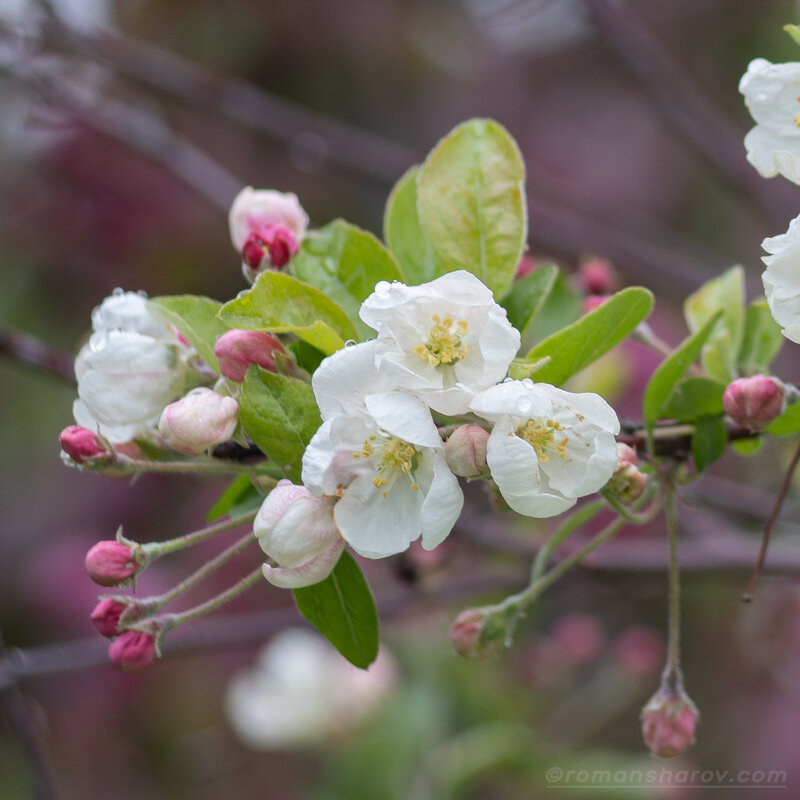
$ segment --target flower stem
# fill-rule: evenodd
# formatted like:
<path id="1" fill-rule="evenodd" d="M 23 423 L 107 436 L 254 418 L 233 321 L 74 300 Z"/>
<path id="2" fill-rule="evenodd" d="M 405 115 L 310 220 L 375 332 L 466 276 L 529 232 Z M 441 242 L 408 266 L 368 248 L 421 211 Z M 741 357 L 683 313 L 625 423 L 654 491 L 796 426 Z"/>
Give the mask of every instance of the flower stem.
<path id="1" fill-rule="evenodd" d="M 679 568 L 677 556 L 677 528 L 675 514 L 675 500 L 674 491 L 670 489 L 668 493 L 665 506 L 667 529 L 669 541 L 668 623 L 668 643 L 667 658 L 664 673 L 664 679 L 672 686 L 678 686 L 681 680 L 680 663 L 680 587 Z"/>
<path id="2" fill-rule="evenodd" d="M 644 524 L 652 520 L 658 513 L 662 507 L 663 499 L 662 492 L 659 492 L 648 506 L 643 511 L 638 511 L 622 504 L 612 494 L 604 489 L 599 492 L 605 501 L 616 513 L 630 523 L 639 525 Z M 653 496 L 653 491 L 648 491 L 640 501 Z"/>
<path id="3" fill-rule="evenodd" d="M 171 473 L 222 474 L 228 473 L 239 474 L 261 474 L 269 476 L 268 470 L 262 464 L 244 464 L 236 462 L 210 458 L 200 461 L 152 461 L 126 458 L 115 461 L 106 471 L 117 476 L 122 476 L 144 472 Z"/>
<path id="4" fill-rule="evenodd" d="M 214 524 L 177 538 L 152 544 L 154 552 L 150 555 L 151 560 L 158 557 L 192 546 L 208 539 L 220 533 L 237 527 L 253 520 L 257 513 L 256 509 Z"/>

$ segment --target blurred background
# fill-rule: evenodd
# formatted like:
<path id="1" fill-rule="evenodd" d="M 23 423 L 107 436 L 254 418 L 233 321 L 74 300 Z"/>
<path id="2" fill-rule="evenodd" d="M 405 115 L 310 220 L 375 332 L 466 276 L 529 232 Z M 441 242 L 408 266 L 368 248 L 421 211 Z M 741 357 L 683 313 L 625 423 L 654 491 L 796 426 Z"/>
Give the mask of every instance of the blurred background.
<path id="1" fill-rule="evenodd" d="M 747 164 L 741 139 L 752 124 L 736 87 L 750 59 L 797 60 L 797 46 L 780 29 L 800 15 L 786 0 L 673 0 L 669 3 L 596 0 L 298 0 L 290 2 L 154 0 L 0 0 L 0 350 L 31 345 L 21 333 L 73 355 L 88 334 L 90 310 L 117 286 L 154 295 L 196 293 L 226 300 L 245 288 L 227 230 L 227 208 L 242 185 L 296 192 L 316 227 L 339 215 L 380 235 L 384 202 L 395 180 L 457 123 L 474 116 L 495 117 L 517 138 L 528 165 L 531 259 L 563 265 L 563 292 L 580 311 L 579 265 L 589 257 L 605 257 L 615 268 L 619 285 L 642 284 L 658 293 L 652 327 L 673 345 L 686 335 L 679 306 L 688 293 L 732 263 L 745 265 L 750 298 L 760 293 L 760 240 L 783 232 L 800 209 L 800 191 L 782 180 L 765 181 Z M 0 470 L 0 628 L 18 683 L 0 664 L 0 798 L 48 797 L 41 777 L 49 763 L 59 795 L 70 800 L 309 798 L 316 800 L 585 797 L 585 791 L 547 788 L 561 780 L 548 769 L 667 769 L 659 785 L 624 790 L 629 797 L 720 797 L 681 770 L 756 771 L 786 770 L 787 797 L 800 793 L 795 741 L 800 731 L 800 517 L 794 489 L 775 534 L 769 572 L 752 607 L 739 599 L 793 444 L 775 440 L 748 458 L 727 454 L 686 497 L 681 509 L 685 685 L 703 714 L 696 746 L 676 762 L 654 760 L 640 741 L 638 711 L 657 686 L 664 645 L 666 547 L 661 523 L 623 533 L 545 596 L 522 623 L 513 649 L 489 663 L 463 663 L 452 651 L 446 629 L 459 610 L 518 589 L 549 524 L 494 516 L 483 493 L 473 491 L 463 520 L 442 549 L 364 565 L 380 606 L 389 667 L 361 713 L 313 719 L 300 737 L 244 735 L 226 703 L 232 680 L 243 680 L 255 708 L 284 678 L 251 679 L 258 651 L 277 631 L 303 623 L 286 592 L 260 585 L 223 615 L 174 634 L 164 660 L 143 675 L 114 672 L 88 617 L 98 594 L 83 570 L 85 550 L 123 525 L 134 540 L 169 538 L 199 527 L 225 483 L 148 475 L 134 485 L 65 468 L 59 459 L 58 432 L 72 422 L 70 378 L 3 355 L 0 359 Z M 624 417 L 638 418 L 642 386 L 659 359 L 627 344 L 579 384 L 603 392 Z M 148 569 L 138 587 L 146 594 L 164 590 L 216 550 L 213 545 Z M 798 382 L 791 343 L 775 365 L 780 378 Z M 219 590 L 259 561 L 252 551 L 219 579 Z M 317 678 L 290 691 L 328 703 Z M 323 682 L 333 694 L 337 669 L 330 667 Z M 766 788 L 737 791 L 737 797 L 762 797 Z M 592 796 L 621 796 L 614 785 Z"/>

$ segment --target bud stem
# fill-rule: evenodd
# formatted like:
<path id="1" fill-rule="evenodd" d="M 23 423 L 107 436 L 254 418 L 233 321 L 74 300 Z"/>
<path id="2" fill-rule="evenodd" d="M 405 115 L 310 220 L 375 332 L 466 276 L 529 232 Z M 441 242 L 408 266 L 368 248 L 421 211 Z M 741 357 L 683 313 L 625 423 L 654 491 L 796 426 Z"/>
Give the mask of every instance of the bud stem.
<path id="1" fill-rule="evenodd" d="M 638 512 L 625 506 L 617 500 L 613 493 L 601 488 L 600 493 L 606 503 L 618 514 L 628 522 L 639 525 L 644 524 L 652 520 L 658 513 L 661 509 L 663 501 L 663 492 L 659 492 L 654 499 L 652 503 L 643 510 Z M 639 499 L 639 504 L 653 495 L 653 491 L 647 491 L 653 487 L 649 486 L 642 498 Z"/>
<path id="2" fill-rule="evenodd" d="M 207 458 L 203 460 L 159 461 L 152 461 L 133 459 L 125 457 L 119 459 L 105 469 L 97 469 L 101 472 L 106 472 L 117 477 L 143 472 L 180 473 L 204 473 L 215 474 L 226 473 L 254 475 L 261 474 L 269 477 L 268 468 L 272 466 L 269 462 L 265 461 L 261 464 L 245 464 L 213 458 Z M 266 469 L 258 469 L 262 466 Z"/>
<path id="3" fill-rule="evenodd" d="M 758 558 L 756 565 L 742 597 L 742 602 L 751 602 L 761 573 L 764 565 L 772 530 L 776 522 L 792 480 L 793 475 L 800 460 L 800 447 L 799 445 L 787 470 L 770 517 L 765 527 Z"/>
<path id="4" fill-rule="evenodd" d="M 664 673 L 664 679 L 673 688 L 681 683 L 680 658 L 680 591 L 679 568 L 677 556 L 677 529 L 675 513 L 675 500 L 674 491 L 670 489 L 667 495 L 665 506 L 665 512 L 669 542 L 669 553 L 670 561 L 669 565 L 668 606 L 668 643 L 667 658 Z"/>
<path id="5" fill-rule="evenodd" d="M 151 554 L 151 559 L 158 557 L 192 546 L 208 539 L 220 533 L 254 520 L 258 510 L 253 510 L 230 518 L 177 538 L 158 543 L 154 547 L 155 553 Z"/>

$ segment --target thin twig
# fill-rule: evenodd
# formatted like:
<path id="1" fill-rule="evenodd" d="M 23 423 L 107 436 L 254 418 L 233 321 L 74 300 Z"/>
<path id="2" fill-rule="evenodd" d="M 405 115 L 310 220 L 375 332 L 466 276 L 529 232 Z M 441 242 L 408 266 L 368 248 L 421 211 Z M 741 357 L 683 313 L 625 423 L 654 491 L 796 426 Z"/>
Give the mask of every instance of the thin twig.
<path id="1" fill-rule="evenodd" d="M 71 386 L 75 386 L 75 379 L 73 367 L 74 358 L 66 352 L 45 343 L 32 335 L 7 328 L 0 328 L 0 353 L 17 362 L 28 365 L 57 378 Z"/>

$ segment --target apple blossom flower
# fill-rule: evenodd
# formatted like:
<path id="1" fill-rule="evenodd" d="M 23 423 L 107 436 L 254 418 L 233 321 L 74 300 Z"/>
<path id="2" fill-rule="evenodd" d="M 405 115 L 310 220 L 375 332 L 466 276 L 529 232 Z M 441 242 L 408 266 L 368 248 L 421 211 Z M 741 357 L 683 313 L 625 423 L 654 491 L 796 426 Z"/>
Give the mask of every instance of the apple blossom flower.
<path id="1" fill-rule="evenodd" d="M 783 328 L 782 332 L 785 337 L 800 344 L 800 215 L 792 220 L 786 233 L 762 240 L 762 248 L 770 254 L 761 258 L 767 267 L 762 274 L 762 280 L 768 305 L 773 318 Z"/>
<path id="2" fill-rule="evenodd" d="M 137 292 L 126 292 L 116 288 L 113 293 L 104 299 L 101 304 L 94 309 L 91 316 L 93 332 L 124 330 L 170 341 L 176 340 L 178 335 L 175 330 L 151 311 L 145 293 Z"/>
<path id="3" fill-rule="evenodd" d="M 241 253 L 248 238 L 251 234 L 268 225 L 282 225 L 289 230 L 298 244 L 302 242 L 306 232 L 309 220 L 296 195 L 292 193 L 284 193 L 273 190 L 255 190 L 251 187 L 243 188 L 234 200 L 229 213 L 229 224 L 231 240 L 236 251 Z"/>
<path id="4" fill-rule="evenodd" d="M 396 674 L 392 657 L 383 649 L 368 670 L 358 669 L 343 659 L 322 637 L 305 629 L 291 628 L 280 632 L 262 649 L 254 668 L 234 676 L 226 691 L 225 704 L 228 719 L 234 731 L 249 746 L 256 749 L 286 749 L 327 742 L 356 728 L 369 717 L 394 686 Z"/>
<path id="5" fill-rule="evenodd" d="M 474 395 L 503 379 L 520 346 L 520 335 L 507 319 L 505 310 L 494 302 L 492 292 L 471 273 L 462 270 L 449 273 L 421 286 L 407 286 L 399 282 L 380 281 L 361 307 L 360 318 L 378 332 L 376 363 L 379 371 L 397 387 L 414 393 L 431 408 L 443 414 L 454 415 L 464 413 Z"/>
<path id="6" fill-rule="evenodd" d="M 166 406 L 161 414 L 158 426 L 159 433 L 166 444 L 173 449 L 187 455 L 199 455 L 212 446 L 228 440 L 233 434 L 238 423 L 239 404 L 234 398 L 222 395 L 208 388 L 200 387 L 192 390 L 182 398 Z"/>
<path id="7" fill-rule="evenodd" d="M 462 492 L 444 457 L 442 442 L 428 409 L 414 396 L 398 392 L 383 392 L 364 395 L 364 410 L 359 413 L 335 415 L 324 421 L 303 454 L 302 481 L 316 496 L 339 497 L 333 510 L 335 522 L 345 540 L 360 554 L 369 558 L 382 558 L 402 551 L 421 536 L 424 549 L 433 549 L 447 537 L 464 505 Z"/>
<path id="8" fill-rule="evenodd" d="M 80 426 L 99 433 L 113 444 L 124 443 L 152 429 L 159 417 L 163 408 L 181 392 L 185 377 L 185 362 L 180 353 L 181 345 L 136 332 L 121 330 L 95 332 L 81 350 L 75 362 L 75 371 L 78 383 L 78 397 L 73 406 L 73 415 Z"/>
<path id="9" fill-rule="evenodd" d="M 579 497 L 595 492 L 604 486 L 617 468 L 618 458 L 615 436 L 619 431 L 619 422 L 613 409 L 598 395 L 591 393 L 570 393 L 546 384 L 526 379 L 521 381 L 508 380 L 477 395 L 469 408 L 480 416 L 495 423 L 487 444 L 487 461 L 492 477 L 509 506 L 519 513 L 536 517 L 554 516 L 571 507 Z"/>
<path id="10" fill-rule="evenodd" d="M 260 227 L 249 235 L 242 249 L 242 259 L 245 265 L 251 270 L 257 272 L 263 267 L 271 267 L 278 270 L 282 269 L 298 253 L 299 245 L 292 231 L 283 225 L 274 224 Z"/>
<path id="11" fill-rule="evenodd" d="M 774 177 L 779 173 L 794 183 L 800 183 L 800 99 L 800 62 L 775 64 L 760 58 L 751 62 L 739 85 L 739 91 L 744 95 L 745 103 L 757 125 L 749 131 L 744 140 L 748 160 L 763 177 Z"/>
<path id="12" fill-rule="evenodd" d="M 281 480 L 265 499 L 254 521 L 253 530 L 264 552 L 277 563 L 277 567 L 265 564 L 263 569 L 266 579 L 274 585 L 284 588 L 297 588 L 314 584 L 324 580 L 334 568 L 345 546 L 333 518 L 333 499 L 316 497 L 306 487 L 294 485 L 289 480 Z"/>

